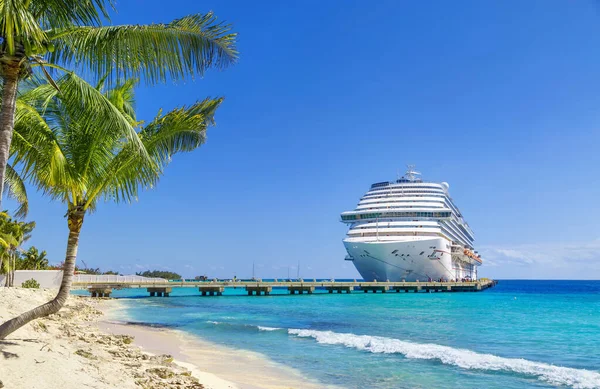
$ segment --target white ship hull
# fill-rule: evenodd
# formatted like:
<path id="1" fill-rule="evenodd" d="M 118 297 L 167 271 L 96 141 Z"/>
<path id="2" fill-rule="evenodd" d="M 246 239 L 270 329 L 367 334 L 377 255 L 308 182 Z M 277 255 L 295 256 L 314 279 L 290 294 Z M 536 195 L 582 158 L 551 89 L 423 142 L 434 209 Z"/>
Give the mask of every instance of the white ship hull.
<path id="1" fill-rule="evenodd" d="M 458 280 L 464 278 L 476 279 L 476 267 L 462 261 L 453 260 L 451 253 L 451 242 L 443 238 L 423 238 L 416 237 L 398 241 L 371 241 L 367 242 L 350 239 L 344 240 L 344 244 L 351 260 L 365 281 L 390 281 L 394 282 L 405 281 L 423 281 L 443 279 L 448 280 Z"/>

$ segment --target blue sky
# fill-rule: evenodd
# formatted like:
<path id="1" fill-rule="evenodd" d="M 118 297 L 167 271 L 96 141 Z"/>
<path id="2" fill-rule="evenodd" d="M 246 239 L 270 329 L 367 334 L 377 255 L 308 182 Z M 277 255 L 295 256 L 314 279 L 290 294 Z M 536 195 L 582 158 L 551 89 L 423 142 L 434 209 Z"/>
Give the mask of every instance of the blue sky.
<path id="1" fill-rule="evenodd" d="M 233 23 L 239 35 L 240 63 L 222 72 L 209 71 L 203 79 L 182 81 L 152 88 L 140 87 L 137 93 L 138 118 L 151 119 L 160 107 L 166 110 L 210 96 L 226 96 L 217 116 L 217 126 L 209 130 L 207 143 L 196 152 L 176 157 L 156 189 L 142 194 L 133 205 L 100 204 L 97 212 L 86 217 L 78 256 L 89 266 L 129 273 L 149 268 L 171 269 L 187 276 L 250 277 L 254 261 L 258 277 L 283 277 L 300 262 L 303 277 L 359 277 L 352 265 L 345 262 L 342 241 L 347 228 L 339 221 L 339 213 L 353 208 L 371 183 L 394 178 L 409 163 L 415 164 L 426 179 L 450 182 L 450 192 L 476 234 L 477 245 L 485 261 L 479 275 L 503 278 L 600 278 L 600 156 L 600 7 L 594 1 L 433 1 L 421 2 L 375 1 L 183 1 L 133 0 L 120 2 L 114 23 L 166 22 L 183 15 L 213 10 L 221 19 Z M 63 260 L 67 234 L 64 206 L 32 193 L 30 218 L 38 225 L 31 243 L 47 251 L 53 262 Z"/>

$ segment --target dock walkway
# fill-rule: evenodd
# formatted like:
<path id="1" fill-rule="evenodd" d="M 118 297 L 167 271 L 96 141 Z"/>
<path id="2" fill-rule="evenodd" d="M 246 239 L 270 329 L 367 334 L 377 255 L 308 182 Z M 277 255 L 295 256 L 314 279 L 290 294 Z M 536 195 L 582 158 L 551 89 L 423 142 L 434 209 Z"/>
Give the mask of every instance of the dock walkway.
<path id="1" fill-rule="evenodd" d="M 193 281 L 157 281 L 119 280 L 114 282 L 86 280 L 82 281 L 75 280 L 71 289 L 87 289 L 93 296 L 108 297 L 114 289 L 141 288 L 146 288 L 150 296 L 163 296 L 168 297 L 173 288 L 197 288 L 202 296 L 221 296 L 226 288 L 244 288 L 249 295 L 269 295 L 275 289 L 286 289 L 291 294 L 313 294 L 317 289 L 330 293 L 349 293 L 357 291 L 377 293 L 396 292 L 475 292 L 484 290 L 496 285 L 498 281 L 485 279 L 469 282 L 369 282 L 355 281 L 351 282 L 329 281 L 307 281 L 303 280 L 293 281 Z"/>

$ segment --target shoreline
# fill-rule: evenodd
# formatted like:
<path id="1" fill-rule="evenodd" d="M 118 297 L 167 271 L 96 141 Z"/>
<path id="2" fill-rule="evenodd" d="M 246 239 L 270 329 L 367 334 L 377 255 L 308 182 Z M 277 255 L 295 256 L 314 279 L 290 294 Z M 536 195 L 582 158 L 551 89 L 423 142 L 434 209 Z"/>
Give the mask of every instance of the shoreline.
<path id="1" fill-rule="evenodd" d="M 199 337 L 177 329 L 146 326 L 115 321 L 115 313 L 119 310 L 126 315 L 127 307 L 116 299 L 94 299 L 71 294 L 64 308 L 56 314 L 30 322 L 0 342 L 0 387 L 15 389 L 77 389 L 84 388 L 107 389 L 112 388 L 129 389 L 317 389 L 329 387 L 304 376 L 295 369 L 275 362 L 261 354 L 211 343 Z M 0 288 L 0 322 L 6 320 L 52 299 L 57 291 L 45 289 Z"/>
<path id="2" fill-rule="evenodd" d="M 103 308 L 104 316 L 94 324 L 102 331 L 113 334 L 124 334 L 134 337 L 134 343 L 146 352 L 154 354 L 166 353 L 173 356 L 174 362 L 189 369 L 203 382 L 203 377 L 208 376 L 214 381 L 222 381 L 224 385 L 229 385 L 235 389 L 311 389 L 334 388 L 334 386 L 324 384 L 314 381 L 292 368 L 273 361 L 263 354 L 216 344 L 182 330 L 166 327 L 145 325 L 131 321 L 121 321 L 114 312 L 127 310 L 124 304 L 116 299 L 104 300 Z"/>

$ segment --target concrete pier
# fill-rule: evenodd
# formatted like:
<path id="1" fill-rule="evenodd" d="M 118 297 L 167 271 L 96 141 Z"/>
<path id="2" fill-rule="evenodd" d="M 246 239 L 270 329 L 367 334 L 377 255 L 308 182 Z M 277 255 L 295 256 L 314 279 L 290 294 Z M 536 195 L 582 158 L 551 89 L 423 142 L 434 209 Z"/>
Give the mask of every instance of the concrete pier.
<path id="1" fill-rule="evenodd" d="M 364 293 L 372 292 L 375 293 L 379 291 L 379 292 L 386 293 L 390 288 L 390 286 L 386 285 L 360 285 L 360 289 L 364 291 Z"/>
<path id="2" fill-rule="evenodd" d="M 91 297 L 96 298 L 96 297 L 100 298 L 105 297 L 110 297 L 111 292 L 112 294 L 112 290 L 111 288 L 101 287 L 91 287 L 87 290 L 91 293 Z"/>
<path id="3" fill-rule="evenodd" d="M 411 292 L 417 292 L 421 291 L 421 286 L 419 285 L 396 285 L 392 287 L 393 290 L 398 293 L 398 292 L 402 291 L 406 293 Z M 401 283 L 404 284 L 406 283 Z"/>
<path id="4" fill-rule="evenodd" d="M 330 294 L 334 292 L 339 293 L 345 292 L 346 293 L 351 293 L 351 291 L 355 289 L 354 288 L 353 286 L 338 286 L 335 285 L 331 286 L 326 286 L 324 287 Z"/>
<path id="5" fill-rule="evenodd" d="M 208 296 L 206 295 L 212 296 L 214 295 L 221 296 L 224 291 L 224 286 L 216 285 L 201 285 L 203 286 L 199 286 L 199 291 L 201 292 L 202 296 Z"/>
<path id="6" fill-rule="evenodd" d="M 169 297 L 169 295 L 172 291 L 172 287 L 151 287 L 146 289 L 148 293 L 149 291 L 150 297 L 158 296 L 156 297 Z"/>
<path id="7" fill-rule="evenodd" d="M 256 294 L 257 296 L 262 294 L 267 295 L 269 295 L 272 291 L 272 286 L 258 285 L 249 285 L 245 287 L 249 296 Z"/>
<path id="8" fill-rule="evenodd" d="M 298 294 L 302 294 L 305 292 L 309 294 L 312 294 L 315 290 L 315 286 L 309 285 L 305 285 L 301 284 L 303 285 L 290 285 L 288 288 L 288 292 L 289 290 L 290 294 L 294 294 L 297 292 Z"/>
<path id="9" fill-rule="evenodd" d="M 383 282 L 347 281 L 306 281 L 302 280 L 294 281 L 264 281 L 259 280 L 247 281 L 209 281 L 145 282 L 138 281 L 109 283 L 103 282 L 73 283 L 73 289 L 87 289 L 93 297 L 109 297 L 113 290 L 127 288 L 146 288 L 150 296 L 163 296 L 168 297 L 174 287 L 196 287 L 203 296 L 221 296 L 226 288 L 245 288 L 249 295 L 270 295 L 274 287 L 286 290 L 291 294 L 321 294 L 344 293 L 348 294 L 355 290 L 361 290 L 365 293 L 374 293 L 391 291 L 409 293 L 427 292 L 431 293 L 442 292 L 478 292 L 495 286 L 498 281 L 485 279 L 475 281 L 455 282 L 397 282 L 389 281 Z"/>

